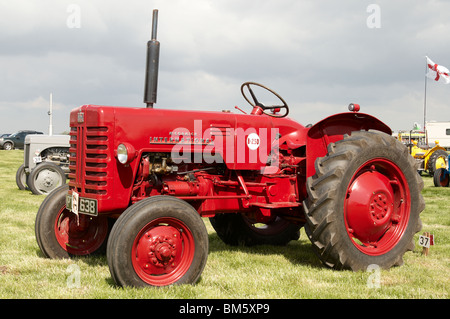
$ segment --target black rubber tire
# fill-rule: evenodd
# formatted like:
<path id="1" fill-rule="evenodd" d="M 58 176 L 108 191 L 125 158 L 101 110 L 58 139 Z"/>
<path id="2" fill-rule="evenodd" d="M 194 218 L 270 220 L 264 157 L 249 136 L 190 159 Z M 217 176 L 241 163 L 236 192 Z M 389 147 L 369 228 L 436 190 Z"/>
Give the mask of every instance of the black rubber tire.
<path id="1" fill-rule="evenodd" d="M 186 272 L 177 280 L 169 284 L 171 285 L 186 284 L 193 284 L 197 282 L 206 264 L 209 250 L 209 243 L 208 234 L 204 222 L 198 213 L 191 205 L 184 201 L 174 197 L 160 195 L 144 199 L 132 205 L 120 215 L 111 232 L 107 247 L 107 259 L 111 275 L 117 285 L 124 286 L 139 287 L 160 286 L 160 284 L 149 283 L 138 275 L 133 265 L 132 256 L 133 245 L 139 234 L 150 223 L 162 218 L 170 218 L 182 222 L 192 235 L 195 247 L 194 251 L 193 258 Z M 158 276 L 154 276 L 156 281 Z"/>
<path id="2" fill-rule="evenodd" d="M 45 257 L 55 259 L 71 258 L 73 256 L 77 256 L 76 254 L 72 254 L 58 243 L 55 232 L 55 223 L 59 216 L 59 212 L 66 207 L 66 197 L 69 187 L 66 183 L 56 189 L 44 199 L 37 213 L 35 223 L 35 234 L 36 240 L 41 251 Z M 104 238 L 99 238 L 98 248 L 90 253 L 93 254 L 105 252 L 107 240 L 107 234 Z M 105 217 L 92 217 L 95 218 L 107 218 Z M 89 254 L 82 254 L 84 256 Z"/>
<path id="3" fill-rule="evenodd" d="M 436 164 L 436 160 L 437 162 L 438 158 L 442 158 L 447 161 L 448 155 L 449 154 L 445 151 L 441 149 L 437 149 L 430 157 L 427 163 L 427 169 L 430 176 L 433 176 L 437 169 Z"/>
<path id="4" fill-rule="evenodd" d="M 3 145 L 3 149 L 6 150 L 13 150 L 14 148 L 14 146 L 12 142 L 5 142 Z"/>
<path id="5" fill-rule="evenodd" d="M 20 190 L 26 190 L 27 188 L 27 175 L 24 168 L 24 164 L 22 164 L 18 169 L 16 173 L 16 184 Z"/>
<path id="6" fill-rule="evenodd" d="M 436 187 L 448 187 L 450 178 L 449 174 L 446 174 L 446 175 L 444 179 L 443 177 L 446 173 L 446 169 L 442 168 L 438 168 L 435 172 L 433 176 L 433 180 L 435 188 Z"/>
<path id="7" fill-rule="evenodd" d="M 38 195 L 45 195 L 51 193 L 55 189 L 60 186 L 66 183 L 66 176 L 63 170 L 57 165 L 53 163 L 48 162 L 44 162 L 36 166 L 29 175 L 28 178 L 27 183 L 29 187 L 33 194 Z M 44 174 L 48 174 L 48 172 L 52 173 L 49 178 L 48 182 L 42 181 Z M 56 177 L 56 179 L 53 178 Z"/>
<path id="8" fill-rule="evenodd" d="M 331 268 L 338 269 L 366 270 L 369 265 L 375 264 L 384 269 L 403 264 L 403 256 L 406 251 L 414 249 L 413 235 L 421 230 L 422 225 L 419 215 L 425 206 L 421 191 L 423 187 L 423 181 L 417 173 L 416 164 L 405 146 L 391 136 L 377 131 L 359 131 L 351 133 L 351 136 L 345 135 L 343 140 L 328 145 L 328 153 L 325 157 L 317 158 L 315 164 L 316 174 L 307 180 L 308 199 L 304 201 L 304 205 L 307 222 L 305 229 L 315 251 L 324 265 Z M 349 187 L 354 174 L 367 162 L 380 159 L 394 163 L 403 175 L 409 188 L 410 196 L 410 206 L 409 214 L 403 234 L 388 251 L 376 256 L 360 251 L 348 234 L 344 218 L 344 205 Z"/>
<path id="9" fill-rule="evenodd" d="M 235 246 L 242 245 L 242 246 L 265 245 L 285 245 L 294 240 L 298 240 L 300 236 L 300 228 L 303 226 L 295 224 L 281 218 L 277 218 L 274 223 L 266 225 L 260 228 L 254 226 L 250 220 L 244 215 L 237 213 L 226 213 L 222 214 L 218 214 L 210 218 L 211 224 L 219 237 L 225 244 Z"/>

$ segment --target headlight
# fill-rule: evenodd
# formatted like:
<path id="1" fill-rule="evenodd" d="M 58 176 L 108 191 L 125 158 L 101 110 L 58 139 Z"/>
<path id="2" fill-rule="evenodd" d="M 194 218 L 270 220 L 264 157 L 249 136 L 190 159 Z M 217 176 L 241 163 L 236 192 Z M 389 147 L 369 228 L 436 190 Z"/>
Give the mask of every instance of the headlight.
<path id="1" fill-rule="evenodd" d="M 136 155 L 136 151 L 135 150 L 130 144 L 126 143 L 123 143 L 118 145 L 117 149 L 116 154 L 118 161 L 122 164 L 129 164 L 134 159 Z"/>
<path id="2" fill-rule="evenodd" d="M 125 164 L 127 164 L 126 163 L 128 159 L 128 155 L 126 147 L 124 144 L 120 144 L 117 149 L 117 157 L 120 163 Z"/>

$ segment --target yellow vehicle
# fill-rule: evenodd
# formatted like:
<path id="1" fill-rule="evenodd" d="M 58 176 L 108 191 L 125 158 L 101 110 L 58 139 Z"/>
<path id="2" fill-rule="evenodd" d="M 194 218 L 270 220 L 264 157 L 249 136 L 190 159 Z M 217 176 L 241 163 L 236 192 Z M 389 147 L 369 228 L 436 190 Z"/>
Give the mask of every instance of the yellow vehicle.
<path id="1" fill-rule="evenodd" d="M 443 147 L 439 146 L 439 141 L 435 141 L 435 146 L 431 148 L 428 147 L 426 132 L 414 130 L 409 132 L 405 131 L 400 131 L 398 134 L 398 139 L 407 146 L 408 146 L 410 150 L 410 154 L 415 158 L 418 163 L 418 169 L 419 173 L 426 171 L 430 176 L 434 176 L 435 171 L 439 168 L 447 168 L 448 153 Z"/>

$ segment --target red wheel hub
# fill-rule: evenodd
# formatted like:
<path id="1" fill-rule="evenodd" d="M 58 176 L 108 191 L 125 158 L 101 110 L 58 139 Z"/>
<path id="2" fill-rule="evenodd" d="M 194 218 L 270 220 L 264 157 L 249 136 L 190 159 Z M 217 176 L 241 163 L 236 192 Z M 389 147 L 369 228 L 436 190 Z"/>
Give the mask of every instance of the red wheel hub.
<path id="1" fill-rule="evenodd" d="M 55 236 L 60 246 L 69 253 L 75 255 L 87 255 L 93 253 L 102 245 L 106 238 L 108 233 L 108 222 L 106 217 L 102 216 L 95 217 L 81 214 L 78 216 L 64 208 L 62 208 L 57 217 L 55 223 Z"/>
<path id="2" fill-rule="evenodd" d="M 132 253 L 132 261 L 134 269 L 140 278 L 150 285 L 158 286 L 169 285 L 175 282 L 185 274 L 189 268 L 194 256 L 195 246 L 193 236 L 189 229 L 180 221 L 174 218 L 159 218 L 148 224 L 137 235 L 133 244 Z"/>
<path id="3" fill-rule="evenodd" d="M 371 255 L 379 255 L 385 253 L 393 248 L 401 238 L 406 228 L 409 216 L 410 201 L 408 184 L 402 171 L 391 161 L 384 159 L 374 159 L 361 166 L 354 175 L 348 187 L 344 207 L 345 221 L 347 232 L 356 247 L 365 253 Z"/>

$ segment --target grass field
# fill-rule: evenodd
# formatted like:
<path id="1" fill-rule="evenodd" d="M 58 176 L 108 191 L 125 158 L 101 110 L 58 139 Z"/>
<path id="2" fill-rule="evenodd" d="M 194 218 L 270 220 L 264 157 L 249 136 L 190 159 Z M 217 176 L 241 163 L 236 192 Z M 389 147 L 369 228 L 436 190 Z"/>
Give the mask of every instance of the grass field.
<path id="1" fill-rule="evenodd" d="M 435 246 L 431 246 L 429 256 L 422 255 L 422 248 L 417 245 L 418 237 L 417 233 L 415 250 L 405 254 L 403 266 L 377 272 L 334 271 L 324 267 L 312 251 L 310 243 L 302 229 L 301 239 L 284 247 L 231 247 L 222 243 L 206 219 L 210 242 L 210 250 L 207 264 L 198 284 L 159 288 L 134 289 L 117 287 L 111 278 L 105 256 L 87 257 L 68 260 L 52 260 L 43 257 L 35 240 L 34 227 L 35 215 L 44 197 L 32 195 L 30 191 L 20 191 L 15 184 L 15 172 L 23 161 L 23 150 L 6 151 L 0 150 L 0 299 L 71 299 L 142 298 L 265 299 L 320 298 L 373 299 L 382 298 L 405 299 L 448 299 L 450 288 L 450 188 L 434 188 L 431 177 L 424 177 L 425 185 L 423 193 L 427 205 L 421 216 L 423 224 L 422 232 L 427 231 L 435 235 Z"/>

